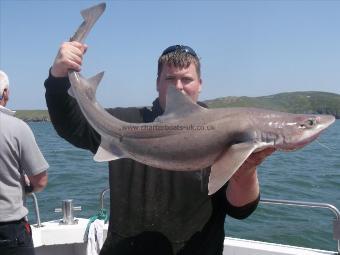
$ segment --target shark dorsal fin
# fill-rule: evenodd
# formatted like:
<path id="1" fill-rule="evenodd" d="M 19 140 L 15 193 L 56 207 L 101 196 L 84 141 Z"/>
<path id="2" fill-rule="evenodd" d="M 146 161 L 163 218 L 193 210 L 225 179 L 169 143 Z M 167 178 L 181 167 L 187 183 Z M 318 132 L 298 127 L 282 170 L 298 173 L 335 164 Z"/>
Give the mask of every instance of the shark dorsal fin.
<path id="1" fill-rule="evenodd" d="M 179 91 L 173 85 L 169 85 L 167 89 L 166 101 L 166 105 L 165 110 L 162 116 L 159 117 L 155 120 L 161 122 L 169 119 L 180 118 L 184 118 L 191 114 L 199 112 L 206 111 L 207 110 L 191 100 L 191 98 L 190 98 Z"/>

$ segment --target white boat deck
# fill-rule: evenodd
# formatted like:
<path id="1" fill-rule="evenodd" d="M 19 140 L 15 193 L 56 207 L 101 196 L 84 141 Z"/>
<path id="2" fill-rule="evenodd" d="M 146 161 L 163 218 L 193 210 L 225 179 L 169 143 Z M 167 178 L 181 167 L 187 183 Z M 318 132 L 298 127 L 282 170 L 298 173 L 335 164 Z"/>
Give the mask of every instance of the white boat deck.
<path id="1" fill-rule="evenodd" d="M 87 219 L 78 218 L 78 224 L 72 225 L 65 225 L 59 224 L 59 221 L 51 221 L 42 223 L 43 226 L 39 228 L 32 226 L 33 237 L 37 255 L 61 255 L 59 254 L 68 255 L 86 255 L 86 242 L 84 242 L 84 236 L 88 221 Z M 334 251 L 326 251 L 285 245 L 248 240 L 226 237 L 224 244 L 224 255 L 311 255 L 338 254 Z M 106 224 L 104 228 L 104 237 L 106 237 L 108 224 Z"/>

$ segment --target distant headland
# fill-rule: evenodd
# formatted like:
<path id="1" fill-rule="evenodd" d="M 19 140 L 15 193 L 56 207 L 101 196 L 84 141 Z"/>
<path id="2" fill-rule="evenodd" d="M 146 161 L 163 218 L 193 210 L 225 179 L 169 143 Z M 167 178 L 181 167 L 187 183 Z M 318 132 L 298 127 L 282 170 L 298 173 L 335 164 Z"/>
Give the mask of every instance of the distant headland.
<path id="1" fill-rule="evenodd" d="M 309 91 L 305 92 L 293 92 L 281 93 L 268 96 L 254 97 L 227 97 L 210 100 L 206 100 L 205 103 L 211 108 L 236 107 L 254 107 L 286 112 L 295 113 L 320 114 L 329 114 L 333 115 L 338 119 L 340 119 L 340 96 L 339 94 L 324 92 Z"/>
<path id="2" fill-rule="evenodd" d="M 211 108 L 236 107 L 253 107 L 269 109 L 279 111 L 295 113 L 306 113 L 329 114 L 333 115 L 338 119 L 340 119 L 340 95 L 334 93 L 311 91 L 305 92 L 293 92 L 281 93 L 268 96 L 254 97 L 248 97 L 244 96 L 240 97 L 225 97 L 203 101 Z M 50 117 L 47 110 L 17 110 L 16 115 L 19 118 L 27 122 L 39 122 L 50 121 Z"/>

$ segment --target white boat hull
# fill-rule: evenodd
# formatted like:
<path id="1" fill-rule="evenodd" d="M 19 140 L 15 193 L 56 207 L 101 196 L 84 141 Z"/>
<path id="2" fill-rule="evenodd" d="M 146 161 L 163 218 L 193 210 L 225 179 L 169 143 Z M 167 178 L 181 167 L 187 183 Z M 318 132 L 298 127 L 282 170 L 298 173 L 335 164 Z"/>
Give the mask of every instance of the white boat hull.
<path id="1" fill-rule="evenodd" d="M 84 240 L 84 237 L 88 221 L 87 219 L 78 218 L 78 224 L 72 225 L 63 225 L 59 224 L 59 221 L 42 222 L 43 227 L 37 228 L 32 226 L 33 239 L 37 255 L 85 255 L 87 244 Z M 291 246 L 279 244 L 262 242 L 249 240 L 226 237 L 224 243 L 224 255 L 314 255 L 337 254 L 333 251 L 318 250 L 302 247 Z M 106 223 L 103 234 L 105 239 L 106 238 L 108 226 Z"/>

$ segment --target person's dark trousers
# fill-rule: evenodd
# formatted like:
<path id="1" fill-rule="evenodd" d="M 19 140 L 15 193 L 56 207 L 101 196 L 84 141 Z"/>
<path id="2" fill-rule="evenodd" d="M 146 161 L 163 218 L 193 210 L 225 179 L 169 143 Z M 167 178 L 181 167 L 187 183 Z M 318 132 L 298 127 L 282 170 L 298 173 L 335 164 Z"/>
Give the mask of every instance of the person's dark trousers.
<path id="1" fill-rule="evenodd" d="M 33 244 L 32 235 L 31 229 L 29 223 L 23 219 L 22 220 L 9 222 L 0 222 L 0 255 L 35 255 Z"/>

